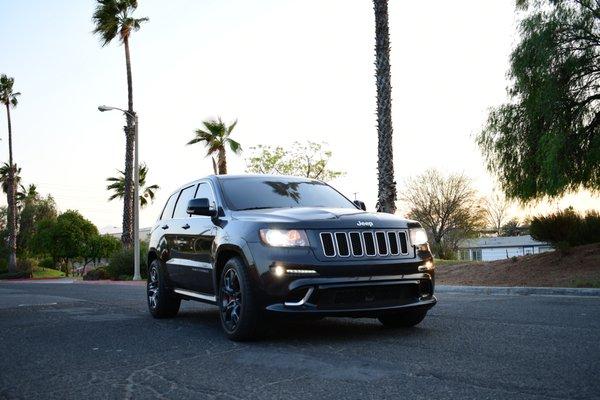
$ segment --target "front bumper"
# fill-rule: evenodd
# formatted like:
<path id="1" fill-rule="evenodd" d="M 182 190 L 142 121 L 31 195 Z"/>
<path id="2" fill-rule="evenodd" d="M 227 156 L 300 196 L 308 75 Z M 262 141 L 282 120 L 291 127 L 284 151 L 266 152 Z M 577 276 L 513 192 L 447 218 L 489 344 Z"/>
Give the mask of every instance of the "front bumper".
<path id="1" fill-rule="evenodd" d="M 289 286 L 289 293 L 283 301 L 276 301 L 266 306 L 266 310 L 273 313 L 314 315 L 325 316 L 375 317 L 380 315 L 405 311 L 425 311 L 434 306 L 437 300 L 433 294 L 433 283 L 428 274 L 415 274 L 413 275 L 387 276 L 318 278 L 306 278 L 293 280 Z"/>

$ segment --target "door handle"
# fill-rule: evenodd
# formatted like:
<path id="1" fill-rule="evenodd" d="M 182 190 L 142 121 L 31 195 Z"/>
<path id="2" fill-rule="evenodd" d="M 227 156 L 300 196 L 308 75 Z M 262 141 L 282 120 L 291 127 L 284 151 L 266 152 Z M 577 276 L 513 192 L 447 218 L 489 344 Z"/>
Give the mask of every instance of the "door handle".
<path id="1" fill-rule="evenodd" d="M 168 229 L 169 227 L 169 226 L 165 224 L 165 226 L 164 224 L 161 228 L 164 230 Z"/>
<path id="2" fill-rule="evenodd" d="M 181 227 L 186 230 L 190 228 L 190 225 L 186 223 L 184 226 Z"/>

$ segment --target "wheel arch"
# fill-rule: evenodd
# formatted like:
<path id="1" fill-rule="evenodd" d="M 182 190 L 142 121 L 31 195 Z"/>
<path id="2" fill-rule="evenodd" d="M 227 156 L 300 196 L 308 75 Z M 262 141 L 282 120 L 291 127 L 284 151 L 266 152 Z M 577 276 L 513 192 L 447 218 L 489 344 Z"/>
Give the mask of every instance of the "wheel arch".
<path id="1" fill-rule="evenodd" d="M 229 259 L 236 257 L 240 258 L 245 265 L 249 270 L 251 277 L 256 277 L 256 270 L 253 266 L 252 260 L 249 254 L 240 246 L 236 244 L 229 243 L 227 244 L 223 244 L 219 246 L 214 257 L 214 265 L 213 284 L 216 292 L 218 287 L 222 271 L 225 265 Z"/>
<path id="2" fill-rule="evenodd" d="M 156 249 L 150 248 L 147 257 L 147 267 L 148 271 L 149 271 L 151 263 L 154 261 L 159 259 Z"/>

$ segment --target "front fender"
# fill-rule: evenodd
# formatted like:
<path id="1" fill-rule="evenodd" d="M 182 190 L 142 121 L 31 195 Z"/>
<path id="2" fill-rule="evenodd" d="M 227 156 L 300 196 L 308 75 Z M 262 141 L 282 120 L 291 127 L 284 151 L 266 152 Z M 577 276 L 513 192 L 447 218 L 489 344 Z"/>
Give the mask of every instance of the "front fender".
<path id="1" fill-rule="evenodd" d="M 230 237 L 216 237 L 213 246 L 213 285 L 216 294 L 222 269 L 227 259 L 234 255 L 240 257 L 247 267 L 251 278 L 254 284 L 260 284 L 259 275 L 254 258 L 249 247 L 244 239 L 240 238 L 234 240 Z"/>

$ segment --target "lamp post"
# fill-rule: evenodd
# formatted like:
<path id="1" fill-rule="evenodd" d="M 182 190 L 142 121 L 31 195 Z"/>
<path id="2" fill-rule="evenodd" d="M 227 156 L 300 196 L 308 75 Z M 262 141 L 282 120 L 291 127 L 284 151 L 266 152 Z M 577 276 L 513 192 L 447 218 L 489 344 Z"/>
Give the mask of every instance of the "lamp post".
<path id="1" fill-rule="evenodd" d="M 134 272 L 133 280 L 141 280 L 140 267 L 140 254 L 139 231 L 139 172 L 138 131 L 138 118 L 137 113 L 131 112 L 115 107 L 101 105 L 97 109 L 102 112 L 114 110 L 117 110 L 134 119 L 134 153 L 135 151 L 134 160 L 134 208 L 133 212 L 134 216 Z"/>

